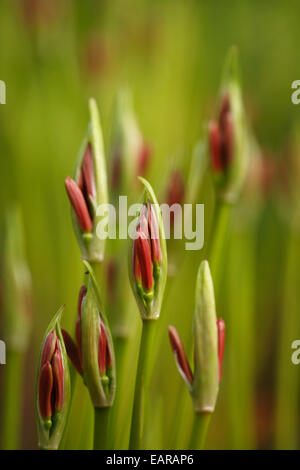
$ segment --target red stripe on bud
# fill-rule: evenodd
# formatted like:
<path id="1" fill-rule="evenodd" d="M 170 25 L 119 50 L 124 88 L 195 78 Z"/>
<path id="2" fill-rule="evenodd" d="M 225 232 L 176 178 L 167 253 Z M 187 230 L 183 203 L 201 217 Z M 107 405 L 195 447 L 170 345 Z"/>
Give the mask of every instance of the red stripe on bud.
<path id="1" fill-rule="evenodd" d="M 51 396 L 53 385 L 53 377 L 51 363 L 48 361 L 41 367 L 40 372 L 38 386 L 39 404 L 39 408 L 40 414 L 43 419 L 50 419 L 52 415 Z"/>
<path id="2" fill-rule="evenodd" d="M 169 326 L 168 329 L 171 345 L 176 361 L 177 365 L 182 376 L 188 385 L 191 385 L 193 381 L 193 375 L 186 357 L 182 343 L 177 331 L 173 326 Z"/>
<path id="3" fill-rule="evenodd" d="M 57 335 L 56 334 L 55 330 L 52 330 L 47 336 L 45 341 L 44 344 L 41 358 L 41 362 L 40 367 L 41 367 L 47 362 L 51 362 L 56 346 Z"/>
<path id="4" fill-rule="evenodd" d="M 223 118 L 220 124 L 222 131 L 222 151 L 224 164 L 227 166 L 231 161 L 233 153 L 233 127 L 232 114 L 229 109 L 229 111 L 225 114 L 224 114 Z"/>
<path id="5" fill-rule="evenodd" d="M 106 332 L 103 324 L 101 322 L 100 325 L 99 345 L 98 354 L 98 363 L 101 376 L 106 374 L 107 362 L 107 341 Z"/>
<path id="6" fill-rule="evenodd" d="M 133 261 L 134 273 L 134 277 L 137 282 L 141 282 L 142 277 L 141 276 L 141 270 L 136 248 L 136 244 L 134 241 L 133 250 Z"/>
<path id="7" fill-rule="evenodd" d="M 79 225 L 82 231 L 86 232 L 90 232 L 92 229 L 92 223 L 84 197 L 78 185 L 68 176 L 65 181 L 65 187 L 71 204 L 76 214 Z"/>
<path id="8" fill-rule="evenodd" d="M 67 354 L 69 358 L 73 365 L 80 375 L 83 375 L 80 357 L 77 345 L 69 334 L 65 329 L 62 329 L 62 333 Z"/>
<path id="9" fill-rule="evenodd" d="M 82 285 L 79 293 L 78 302 L 78 313 L 76 321 L 75 331 L 75 335 L 77 343 L 79 356 L 81 364 L 81 368 L 83 368 L 82 361 L 82 349 L 81 328 L 81 321 L 82 303 L 85 296 L 87 292 L 85 285 Z"/>
<path id="10" fill-rule="evenodd" d="M 95 197 L 96 193 L 95 185 L 94 172 L 94 167 L 92 146 L 88 142 L 83 159 L 82 166 L 82 178 L 84 187 L 84 191 L 86 191 L 87 196 Z"/>
<path id="11" fill-rule="evenodd" d="M 57 342 L 57 346 L 54 355 L 52 363 L 53 378 L 55 394 L 55 400 L 54 407 L 56 412 L 61 410 L 63 405 L 64 397 L 64 376 L 62 356 L 61 348 L 59 340 Z"/>
<path id="12" fill-rule="evenodd" d="M 148 221 L 150 236 L 151 245 L 152 261 L 155 262 L 160 263 L 162 258 L 161 254 L 160 243 L 159 234 L 159 230 L 156 215 L 153 207 L 150 203 L 148 206 Z"/>
<path id="13" fill-rule="evenodd" d="M 221 381 L 222 371 L 223 357 L 224 353 L 225 339 L 225 324 L 222 318 L 217 319 L 218 339 L 218 351 L 219 371 L 219 382 Z"/>
<path id="14" fill-rule="evenodd" d="M 152 262 L 151 251 L 149 241 L 142 232 L 139 227 L 137 230 L 137 237 L 134 241 L 134 250 L 136 250 L 136 255 L 138 259 L 139 264 L 141 273 L 141 277 L 143 288 L 147 290 L 151 290 L 153 286 Z"/>
<path id="15" fill-rule="evenodd" d="M 209 123 L 209 138 L 210 148 L 211 162 L 213 170 L 217 172 L 220 172 L 224 170 L 224 167 L 222 159 L 221 144 L 221 136 L 219 126 L 217 122 L 213 121 Z"/>

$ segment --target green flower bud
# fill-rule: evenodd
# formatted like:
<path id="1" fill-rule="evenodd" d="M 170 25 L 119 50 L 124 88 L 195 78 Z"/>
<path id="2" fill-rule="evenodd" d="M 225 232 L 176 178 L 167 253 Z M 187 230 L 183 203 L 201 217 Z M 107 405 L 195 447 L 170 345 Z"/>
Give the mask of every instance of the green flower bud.
<path id="1" fill-rule="evenodd" d="M 68 363 L 66 352 L 60 325 L 60 320 L 63 307 L 61 307 L 50 323 L 43 340 L 38 366 L 36 386 L 36 410 L 39 444 L 42 449 L 54 450 L 58 448 L 61 441 L 67 420 L 70 402 L 70 379 Z"/>
<path id="2" fill-rule="evenodd" d="M 209 139 L 210 145 L 211 165 L 217 192 L 217 197 L 226 202 L 233 203 L 238 198 L 245 180 L 249 157 L 248 132 L 245 114 L 242 99 L 239 75 L 237 49 L 232 47 L 225 65 L 224 74 L 221 90 L 221 105 L 218 120 L 212 121 L 209 125 Z"/>
<path id="3" fill-rule="evenodd" d="M 195 350 L 194 357 L 194 378 L 191 393 L 194 405 L 195 412 L 213 412 L 215 407 L 219 386 L 218 340 L 218 333 L 213 284 L 209 266 L 207 261 L 203 261 L 200 265 L 198 272 L 196 286 L 196 301 L 193 328 Z"/>
<path id="4" fill-rule="evenodd" d="M 91 262 L 102 262 L 104 258 L 105 240 L 98 237 L 96 233 L 98 222 L 100 222 L 102 217 L 97 214 L 97 209 L 100 204 L 108 204 L 106 166 L 102 133 L 97 105 L 95 100 L 91 98 L 89 102 L 90 122 L 88 126 L 87 134 L 83 142 L 75 170 L 74 180 L 68 177 L 65 182 L 66 191 L 69 197 L 72 208 L 72 216 L 73 224 L 77 239 L 81 250 L 82 258 Z"/>
<path id="5" fill-rule="evenodd" d="M 185 354 L 183 345 L 179 335 L 173 326 L 169 326 L 169 336 L 177 367 L 187 386 L 192 397 L 195 413 L 211 413 L 214 411 L 218 393 L 219 383 L 221 379 L 225 340 L 225 324 L 222 318 L 216 319 L 214 294 L 213 285 L 208 262 L 204 260 L 200 265 L 198 272 L 196 288 L 196 303 L 193 326 L 194 340 L 194 372 L 190 367 L 189 363 Z"/>
<path id="6" fill-rule="evenodd" d="M 129 252 L 129 274 L 132 288 L 143 320 L 155 319 L 159 317 L 161 308 L 167 275 L 167 256 L 166 243 L 161 212 L 154 192 L 150 184 L 144 178 L 139 178 L 144 185 L 145 189 L 142 199 L 142 206 Z"/>
<path id="7" fill-rule="evenodd" d="M 88 279 L 85 293 L 82 297 L 81 309 L 80 328 L 81 339 L 80 343 L 82 362 L 83 378 L 89 390 L 90 396 L 94 407 L 108 407 L 112 405 L 114 400 L 116 384 L 115 371 L 115 361 L 113 344 L 108 324 L 100 298 L 93 272 L 89 264 L 85 262 L 88 272 Z"/>

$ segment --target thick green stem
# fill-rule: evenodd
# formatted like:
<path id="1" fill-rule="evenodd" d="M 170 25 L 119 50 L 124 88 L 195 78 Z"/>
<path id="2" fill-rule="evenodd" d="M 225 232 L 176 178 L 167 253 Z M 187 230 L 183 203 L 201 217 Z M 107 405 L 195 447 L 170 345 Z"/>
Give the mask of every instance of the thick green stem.
<path id="1" fill-rule="evenodd" d="M 24 357 L 22 353 L 14 351 L 8 350 L 6 356 L 5 374 L 4 385 L 3 408 L 3 436 L 2 447 L 6 450 L 14 450 L 19 449 L 21 429 L 21 420 L 22 400 L 23 394 L 21 393 L 23 388 L 22 384 L 23 380 L 24 366 Z"/>
<path id="2" fill-rule="evenodd" d="M 111 407 L 105 407 L 101 408 L 95 408 L 94 411 L 94 450 L 111 450 L 111 446 L 109 436 L 108 427 L 110 411 Z"/>
<path id="3" fill-rule="evenodd" d="M 207 432 L 211 417 L 211 413 L 194 413 L 194 420 L 192 432 L 190 441 L 189 450 L 203 450 L 204 448 Z"/>
<path id="4" fill-rule="evenodd" d="M 135 388 L 134 401 L 131 425 L 130 443 L 128 448 L 136 450 L 142 449 L 143 441 L 144 409 L 144 388 L 147 375 L 147 371 L 149 364 L 149 357 L 151 357 L 151 342 L 155 320 L 144 320 L 143 323 L 142 333 L 138 363 Z"/>

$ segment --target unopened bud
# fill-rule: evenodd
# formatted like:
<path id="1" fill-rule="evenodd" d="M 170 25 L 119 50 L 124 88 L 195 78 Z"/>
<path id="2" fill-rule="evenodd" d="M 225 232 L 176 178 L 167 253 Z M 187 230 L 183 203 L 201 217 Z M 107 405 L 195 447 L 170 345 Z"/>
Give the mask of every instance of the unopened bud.
<path id="1" fill-rule="evenodd" d="M 247 125 L 242 100 L 237 60 L 237 53 L 236 49 L 232 49 L 226 63 L 221 91 L 221 103 L 219 115 L 217 120 L 210 123 L 208 129 L 210 148 L 211 164 L 217 191 L 217 196 L 226 202 L 234 202 L 239 196 L 244 183 L 248 164 L 249 154 L 249 141 Z"/>
<path id="2" fill-rule="evenodd" d="M 71 203 L 73 224 L 80 248 L 83 259 L 94 262 L 102 262 L 104 257 L 105 240 L 97 237 L 96 231 L 98 223 L 101 219 L 97 214 L 97 209 L 100 204 L 106 204 L 108 200 L 107 191 L 106 167 L 104 153 L 102 131 L 100 125 L 99 115 L 96 103 L 94 99 L 90 99 L 89 103 L 90 119 L 87 135 L 83 143 L 76 168 L 74 180 L 68 177 L 65 182 L 66 190 Z"/>
<path id="3" fill-rule="evenodd" d="M 193 375 L 190 368 L 188 361 L 186 357 L 182 343 L 177 331 L 173 326 L 169 326 L 168 331 L 172 349 L 174 354 L 177 366 L 180 374 L 190 389 L 193 381 Z"/>
<path id="4" fill-rule="evenodd" d="M 194 409 L 196 413 L 211 413 L 214 411 L 218 393 L 219 383 L 221 379 L 225 337 L 225 325 L 222 319 L 216 319 L 214 295 L 212 281 L 209 268 L 207 261 L 203 261 L 200 265 L 198 272 L 196 291 L 196 303 L 193 326 L 194 340 L 194 372 L 192 372 L 185 354 L 182 343 L 178 334 L 174 327 L 169 326 L 169 335 L 178 370 L 186 383 L 193 400 Z"/>
<path id="5" fill-rule="evenodd" d="M 70 402 L 70 379 L 66 353 L 60 325 L 61 308 L 54 317 L 49 326 L 45 335 L 39 361 L 36 391 L 36 408 L 38 428 L 39 442 L 40 447 L 44 449 L 57 449 L 60 443 L 65 426 Z"/>
<path id="6" fill-rule="evenodd" d="M 149 183 L 144 179 L 140 178 L 145 187 L 143 198 L 143 204 L 137 224 L 134 239 L 131 246 L 129 259 L 130 267 L 129 266 L 131 284 L 143 319 L 156 319 L 159 315 L 166 281 L 167 269 L 167 261 L 166 244 L 161 213 L 153 190 Z"/>
<path id="7" fill-rule="evenodd" d="M 82 301 L 80 305 L 80 314 L 79 319 L 80 323 L 80 327 L 76 336 L 80 333 L 80 340 L 77 336 L 77 344 L 80 341 L 81 346 L 82 362 L 81 360 L 84 381 L 88 388 L 94 407 L 107 407 L 112 405 L 115 393 L 115 371 L 113 343 L 102 305 L 100 301 L 98 289 L 94 279 L 93 273 L 88 263 L 85 263 L 89 271 L 87 283 L 86 291 L 82 297 Z"/>

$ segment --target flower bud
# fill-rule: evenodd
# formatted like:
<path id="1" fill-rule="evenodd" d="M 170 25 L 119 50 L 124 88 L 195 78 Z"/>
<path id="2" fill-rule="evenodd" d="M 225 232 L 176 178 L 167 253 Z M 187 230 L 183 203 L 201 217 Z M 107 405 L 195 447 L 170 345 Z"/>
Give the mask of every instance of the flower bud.
<path id="1" fill-rule="evenodd" d="M 75 365 L 79 358 L 80 365 L 83 375 L 84 381 L 88 388 L 94 407 L 107 407 L 112 405 L 114 399 L 116 383 L 115 380 L 115 368 L 113 343 L 102 305 L 100 301 L 98 290 L 90 265 L 85 263 L 88 269 L 88 274 L 87 287 L 82 286 L 79 297 L 79 312 L 76 324 L 77 355 L 74 363 L 74 356 L 70 358 Z"/>
<path id="2" fill-rule="evenodd" d="M 173 326 L 169 326 L 168 331 L 169 329 L 169 336 L 172 348 L 177 366 L 180 373 L 187 385 L 190 390 L 193 380 L 193 375 L 186 357 L 182 343 L 177 331 Z"/>
<path id="3" fill-rule="evenodd" d="M 39 441 L 40 447 L 44 449 L 58 449 L 66 423 L 70 401 L 70 379 L 66 352 L 60 325 L 60 319 L 63 307 L 56 313 L 47 330 L 44 338 L 39 360 L 36 388 L 36 407 Z"/>
<path id="4" fill-rule="evenodd" d="M 224 77 L 221 89 L 221 104 L 218 119 L 209 123 L 208 129 L 210 149 L 211 165 L 217 190 L 218 197 L 226 202 L 234 202 L 239 197 L 245 178 L 247 169 L 249 148 L 247 125 L 242 100 L 237 60 L 237 53 L 236 49 L 231 49 L 224 72 Z"/>
<path id="5" fill-rule="evenodd" d="M 82 146 L 76 167 L 74 179 L 66 178 L 65 186 L 72 208 L 72 217 L 74 228 L 78 241 L 83 259 L 93 262 L 102 262 L 104 257 L 105 240 L 97 237 L 96 231 L 98 223 L 101 219 L 97 214 L 97 209 L 100 204 L 106 204 L 108 200 L 107 191 L 106 167 L 104 153 L 103 140 L 97 105 L 94 99 L 90 99 L 89 103 L 90 121 L 87 133 Z"/>
<path id="6" fill-rule="evenodd" d="M 195 362 L 194 379 L 192 392 L 192 396 L 195 410 L 201 412 L 213 412 L 215 407 L 218 391 L 219 366 L 218 365 L 218 345 L 217 322 L 215 307 L 214 289 L 209 266 L 207 261 L 203 261 L 200 265 L 198 272 L 196 287 L 196 301 L 193 327 L 195 350 L 194 360 Z"/>
<path id="7" fill-rule="evenodd" d="M 225 340 L 225 325 L 222 319 L 216 319 L 214 295 L 212 281 L 209 268 L 207 261 L 203 261 L 200 265 L 198 272 L 196 291 L 196 303 L 193 326 L 194 340 L 194 372 L 192 372 L 185 354 L 181 340 L 175 328 L 169 325 L 169 334 L 171 345 L 177 366 L 180 373 L 187 385 L 193 400 L 195 413 L 212 413 L 215 407 L 221 375 Z"/>
<path id="8" fill-rule="evenodd" d="M 129 254 L 129 270 L 131 283 L 140 311 L 142 319 L 155 319 L 159 317 L 166 280 L 167 272 L 167 261 L 166 244 L 161 213 L 153 190 L 149 183 L 143 178 L 139 178 L 145 187 L 142 208 L 139 215 L 134 236 Z"/>

